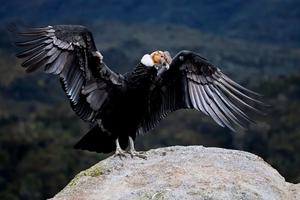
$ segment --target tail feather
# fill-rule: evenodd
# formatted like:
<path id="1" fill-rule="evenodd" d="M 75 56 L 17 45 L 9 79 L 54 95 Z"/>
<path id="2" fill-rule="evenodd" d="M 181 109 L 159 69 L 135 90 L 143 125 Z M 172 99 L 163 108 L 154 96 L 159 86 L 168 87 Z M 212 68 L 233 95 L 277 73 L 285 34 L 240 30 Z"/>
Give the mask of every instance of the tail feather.
<path id="1" fill-rule="evenodd" d="M 115 142 L 115 138 L 107 133 L 103 132 L 99 126 L 97 125 L 96 125 L 85 135 L 81 138 L 79 142 L 73 147 L 76 149 L 78 149 L 92 151 L 100 153 L 109 153 L 115 150 L 116 147 Z"/>

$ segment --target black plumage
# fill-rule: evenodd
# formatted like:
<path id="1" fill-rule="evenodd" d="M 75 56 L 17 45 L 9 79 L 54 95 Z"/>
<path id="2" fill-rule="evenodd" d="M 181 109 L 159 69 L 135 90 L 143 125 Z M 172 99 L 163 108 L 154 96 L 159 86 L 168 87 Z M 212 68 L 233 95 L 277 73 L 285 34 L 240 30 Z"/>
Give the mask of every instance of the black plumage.
<path id="1" fill-rule="evenodd" d="M 222 73 L 220 69 L 209 63 L 206 59 L 191 51 L 181 51 L 168 64 L 169 68 L 160 72 L 166 63 L 160 63 L 150 67 L 140 62 L 132 72 L 121 75 L 110 70 L 102 60 L 102 56 L 97 50 L 91 33 L 84 26 L 62 25 L 39 28 L 30 28 L 17 31 L 17 46 L 26 49 L 16 55 L 20 58 L 25 59 L 22 64 L 27 72 L 32 72 L 42 67 L 46 73 L 58 75 L 63 89 L 69 99 L 72 108 L 81 119 L 93 124 L 93 128 L 76 144 L 75 148 L 108 153 L 118 148 L 118 143 L 123 150 L 130 144 L 129 137 L 134 140 L 138 134 L 147 132 L 153 128 L 165 117 L 171 112 L 181 109 L 196 109 L 209 116 L 220 126 L 227 127 L 233 131 L 246 128 L 253 120 L 248 116 L 252 113 L 260 113 L 259 108 L 265 104 L 258 100 L 260 95 L 245 88 L 232 80 Z"/>

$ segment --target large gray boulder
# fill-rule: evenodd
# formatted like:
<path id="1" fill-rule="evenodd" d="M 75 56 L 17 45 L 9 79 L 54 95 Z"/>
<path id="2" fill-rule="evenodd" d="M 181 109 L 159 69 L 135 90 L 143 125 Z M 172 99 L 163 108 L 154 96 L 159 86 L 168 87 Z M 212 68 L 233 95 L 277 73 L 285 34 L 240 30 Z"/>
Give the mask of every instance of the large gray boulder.
<path id="1" fill-rule="evenodd" d="M 175 146 L 173 147 L 156 149 L 146 152 L 147 160 L 139 158 L 126 158 L 122 160 L 116 157 L 111 157 L 100 162 L 88 169 L 79 173 L 64 189 L 55 196 L 52 200 L 140 200 L 148 199 L 163 200 L 169 199 L 174 200 L 230 200 L 237 199 L 242 200 L 246 199 L 253 200 L 259 199 L 272 200 L 300 200 L 300 184 L 293 184 L 286 182 L 284 178 L 273 168 L 261 158 L 253 154 L 241 151 L 216 148 L 206 148 L 202 146 Z"/>

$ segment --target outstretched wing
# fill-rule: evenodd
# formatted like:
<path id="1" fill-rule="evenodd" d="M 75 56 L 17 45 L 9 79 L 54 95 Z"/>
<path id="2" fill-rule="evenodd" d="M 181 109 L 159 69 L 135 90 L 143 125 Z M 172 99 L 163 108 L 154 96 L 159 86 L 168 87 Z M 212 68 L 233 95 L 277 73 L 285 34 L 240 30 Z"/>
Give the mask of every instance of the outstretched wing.
<path id="1" fill-rule="evenodd" d="M 108 94 L 117 85 L 121 85 L 123 80 L 122 76 L 111 71 L 102 61 L 102 56 L 97 50 L 91 32 L 86 28 L 82 26 L 68 25 L 59 25 L 55 26 L 50 26 L 42 28 L 22 28 L 22 30 L 15 29 L 16 37 L 16 45 L 24 49 L 23 51 L 17 54 L 17 58 L 23 58 L 22 67 L 26 68 L 26 72 L 32 72 L 41 67 L 47 73 L 59 75 L 62 86 L 70 101 L 71 106 L 77 115 L 84 120 L 89 121 L 93 121 L 97 112 L 99 112 L 103 103 L 107 100 Z"/>
<path id="2" fill-rule="evenodd" d="M 258 108 L 264 105 L 261 101 L 257 100 L 260 95 L 241 86 L 222 73 L 220 69 L 212 65 L 204 58 L 190 51 L 180 51 L 173 59 L 169 70 L 163 73 L 155 82 L 150 95 L 148 112 L 142 122 L 140 128 L 139 132 L 146 132 L 153 128 L 160 120 L 167 116 L 167 114 L 176 110 L 186 108 L 196 109 L 213 118 L 214 121 L 223 127 L 226 126 L 234 132 L 241 128 L 243 129 L 254 121 L 250 119 L 249 114 L 257 113 L 261 113 Z"/>

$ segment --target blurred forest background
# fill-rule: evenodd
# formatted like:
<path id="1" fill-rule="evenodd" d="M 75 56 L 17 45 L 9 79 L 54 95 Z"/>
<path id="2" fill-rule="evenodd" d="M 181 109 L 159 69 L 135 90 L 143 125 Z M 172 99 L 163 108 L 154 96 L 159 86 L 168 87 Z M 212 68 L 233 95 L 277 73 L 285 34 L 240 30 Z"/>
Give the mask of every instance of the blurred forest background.
<path id="1" fill-rule="evenodd" d="M 25 1 L 12 0 L 1 2 L 0 13 L 0 27 L 1 31 L 0 44 L 0 200 L 13 200 L 17 199 L 28 200 L 44 199 L 52 196 L 64 187 L 75 174 L 107 156 L 105 155 L 74 150 L 73 145 L 87 132 L 87 125 L 81 122 L 72 111 L 56 77 L 52 77 L 37 73 L 29 75 L 24 73 L 14 55 L 14 49 L 10 42 L 6 27 L 8 23 L 21 21 L 33 26 L 45 26 L 51 24 L 81 24 L 87 26 L 94 35 L 97 46 L 102 53 L 107 64 L 115 71 L 124 72 L 132 69 L 144 54 L 158 49 L 170 51 L 173 55 L 180 50 L 185 49 L 196 51 L 218 66 L 229 76 L 251 89 L 265 95 L 265 101 L 273 106 L 268 116 L 260 119 L 258 124 L 245 133 L 235 134 L 226 129 L 218 127 L 212 120 L 197 112 L 191 111 L 181 111 L 173 114 L 150 133 L 137 138 L 138 150 L 174 145 L 200 145 L 245 150 L 259 155 L 275 168 L 290 182 L 299 183 L 300 179 L 300 44 L 300 0 L 253 0 L 249 1 L 237 0 L 220 1 L 216 0 L 149 1 L 129 0 L 124 1 L 110 0 L 75 0 L 69 1 L 47 0 L 37 0 Z"/>

